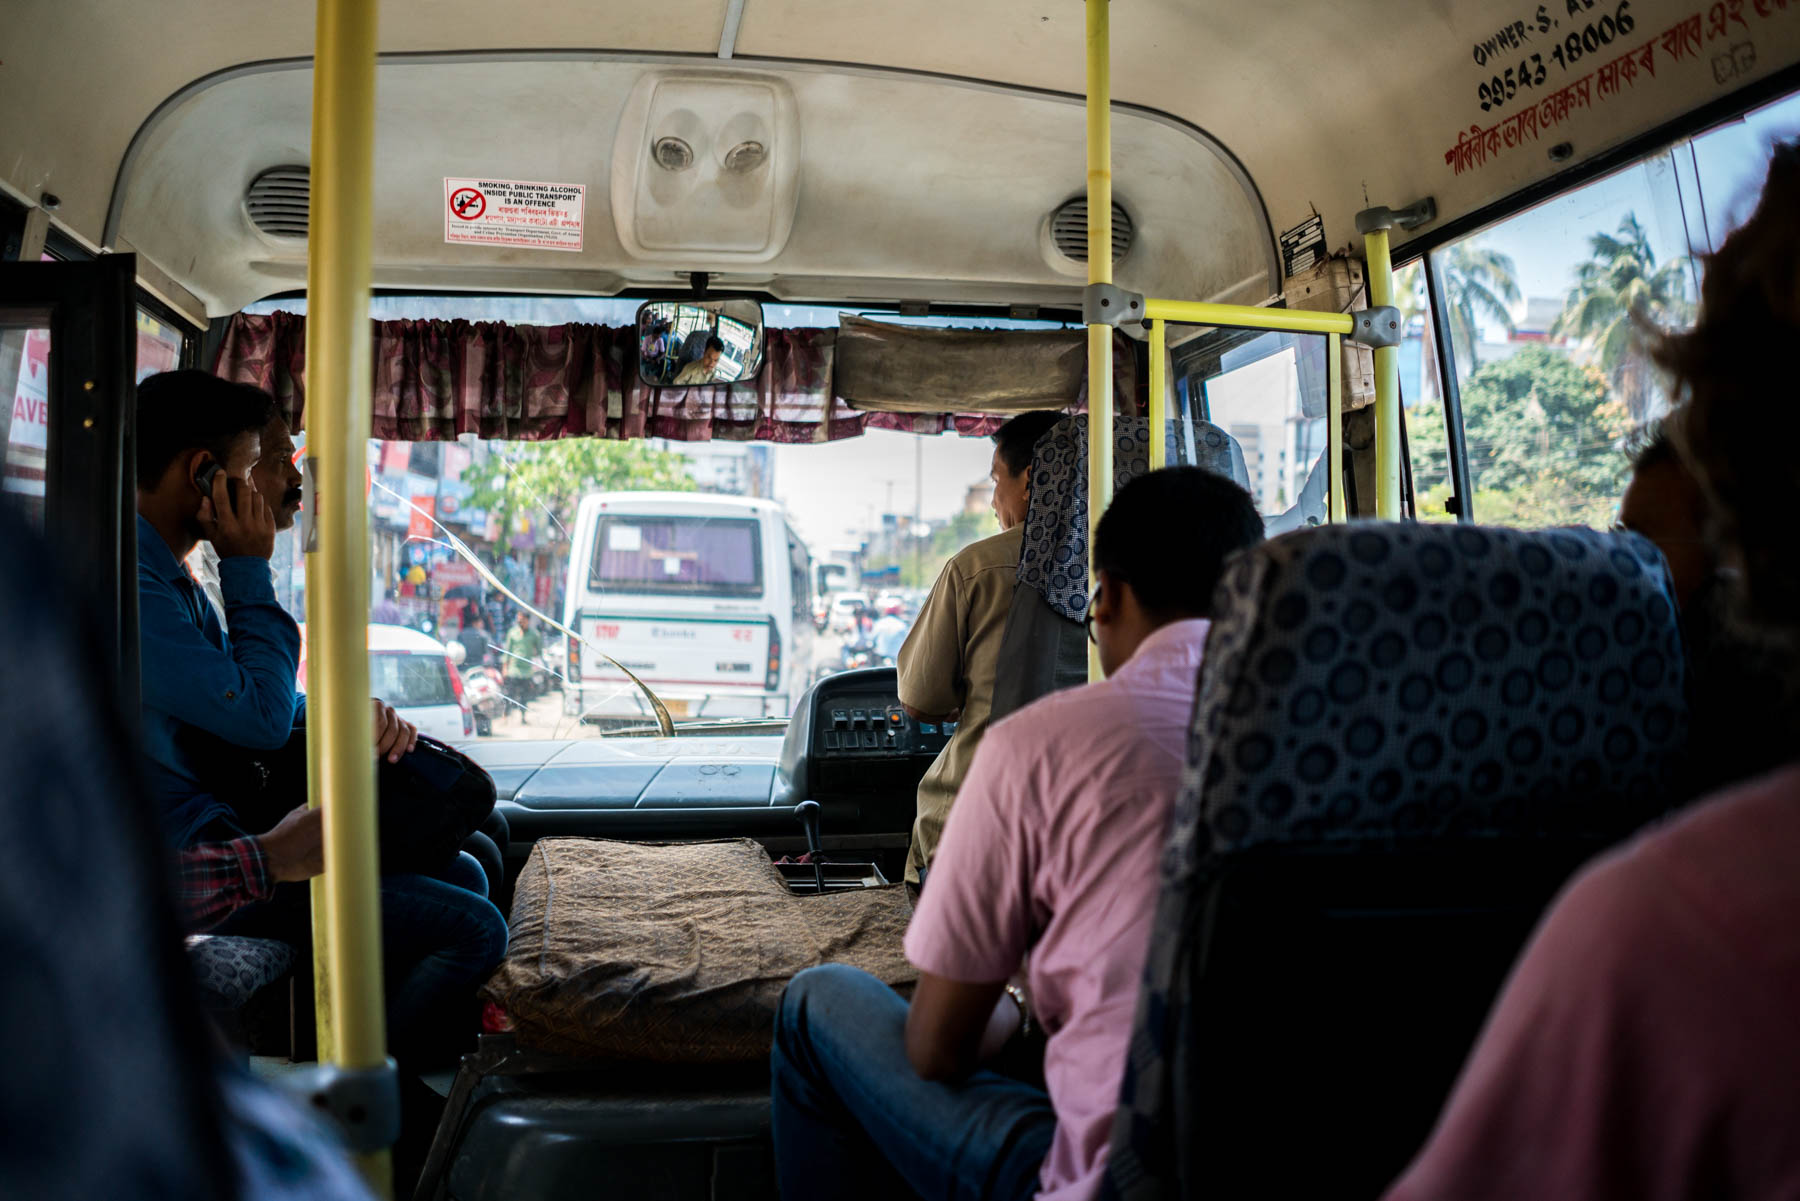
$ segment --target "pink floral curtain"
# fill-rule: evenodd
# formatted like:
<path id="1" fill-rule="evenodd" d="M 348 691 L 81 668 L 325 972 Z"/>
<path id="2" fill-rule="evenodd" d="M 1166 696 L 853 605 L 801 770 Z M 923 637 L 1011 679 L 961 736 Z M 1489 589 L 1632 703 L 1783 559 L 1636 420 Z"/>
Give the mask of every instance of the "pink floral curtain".
<path id="1" fill-rule="evenodd" d="M 490 439 L 534 441 L 583 436 L 623 439 L 654 437 L 680 441 L 732 440 L 794 443 L 836 441 L 876 429 L 983 436 L 992 433 L 1006 418 L 979 414 L 866 413 L 853 411 L 831 391 L 836 329 L 768 329 L 766 366 L 753 381 L 705 388 L 665 389 L 644 386 L 631 366 L 633 328 L 590 325 L 514 326 L 498 322 L 402 320 L 373 322 L 373 438 L 411 441 L 453 440 L 464 432 Z M 214 373 L 271 391 L 296 429 L 305 428 L 305 317 L 297 314 L 234 315 L 215 360 Z M 1115 392 L 1123 411 L 1135 411 L 1139 383 L 1128 343 L 1115 354 Z"/>

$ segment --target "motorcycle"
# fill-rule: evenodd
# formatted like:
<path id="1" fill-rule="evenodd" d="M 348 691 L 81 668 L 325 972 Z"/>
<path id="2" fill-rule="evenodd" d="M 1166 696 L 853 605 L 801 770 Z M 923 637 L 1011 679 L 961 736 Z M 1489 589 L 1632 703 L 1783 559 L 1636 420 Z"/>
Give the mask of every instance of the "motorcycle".
<path id="1" fill-rule="evenodd" d="M 477 735 L 485 737 L 491 734 L 494 721 L 505 713 L 507 704 L 500 672 L 491 666 L 474 666 L 463 671 L 464 694 L 473 714 Z"/>
<path id="2" fill-rule="evenodd" d="M 895 659 L 880 655 L 872 642 L 845 642 L 841 652 L 841 670 L 847 671 L 865 668 L 890 667 L 895 665 Z"/>

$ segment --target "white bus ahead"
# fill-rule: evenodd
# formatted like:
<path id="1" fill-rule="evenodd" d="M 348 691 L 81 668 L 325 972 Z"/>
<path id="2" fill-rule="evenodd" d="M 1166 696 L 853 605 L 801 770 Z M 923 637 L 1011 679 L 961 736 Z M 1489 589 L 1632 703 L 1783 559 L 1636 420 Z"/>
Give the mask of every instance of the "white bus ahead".
<path id="1" fill-rule="evenodd" d="M 618 669 L 594 651 L 602 651 L 630 669 L 662 698 L 674 718 L 786 718 L 808 680 L 813 632 L 810 622 L 810 560 L 806 547 L 787 524 L 781 506 L 773 501 L 699 493 L 618 492 L 589 495 L 581 501 L 574 530 L 565 605 L 565 624 L 582 637 L 570 640 L 565 713 L 586 720 L 651 719 L 649 705 Z"/>

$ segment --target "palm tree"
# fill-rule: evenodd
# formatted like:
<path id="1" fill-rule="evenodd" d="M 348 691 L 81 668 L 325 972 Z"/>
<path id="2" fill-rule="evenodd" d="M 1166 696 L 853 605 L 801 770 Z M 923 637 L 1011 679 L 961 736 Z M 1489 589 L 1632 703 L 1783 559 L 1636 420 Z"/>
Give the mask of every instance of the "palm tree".
<path id="1" fill-rule="evenodd" d="M 1441 265 L 1453 349 L 1459 366 L 1466 360 L 1468 373 L 1480 366 L 1477 348 L 1480 321 L 1484 319 L 1503 326 L 1509 335 L 1515 330 L 1509 306 L 1519 302 L 1521 295 L 1516 279 L 1516 267 L 1511 257 L 1493 249 L 1479 246 L 1471 239 L 1456 244 L 1444 254 Z"/>
<path id="2" fill-rule="evenodd" d="M 1420 263 L 1416 262 L 1394 271 L 1393 303 L 1400 310 L 1402 330 L 1411 331 L 1416 321 L 1422 326 L 1421 349 L 1421 396 L 1416 400 L 1437 401 L 1440 397 L 1435 340 L 1432 336 L 1430 309 Z"/>
<path id="3" fill-rule="evenodd" d="M 1693 308 L 1688 287 L 1688 259 L 1679 255 L 1658 266 L 1644 226 L 1632 212 L 1620 221 L 1616 235 L 1598 233 L 1589 238 L 1591 258 L 1578 266 L 1564 309 L 1550 331 L 1553 335 L 1578 338 L 1589 347 L 1600 369 L 1613 380 L 1635 422 L 1645 421 L 1654 393 L 1655 374 L 1640 334 L 1647 328 L 1677 328 L 1690 323 Z"/>

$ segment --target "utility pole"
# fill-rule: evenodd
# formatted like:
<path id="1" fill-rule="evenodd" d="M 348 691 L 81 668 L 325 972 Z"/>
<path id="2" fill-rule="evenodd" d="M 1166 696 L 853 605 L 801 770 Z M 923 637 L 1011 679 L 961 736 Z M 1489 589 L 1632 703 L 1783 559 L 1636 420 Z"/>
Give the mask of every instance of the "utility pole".
<path id="1" fill-rule="evenodd" d="M 915 501 L 912 531 L 914 546 L 914 587 L 921 588 L 925 586 L 922 573 L 923 548 L 920 533 L 922 525 L 922 475 L 923 439 L 915 435 Z"/>

